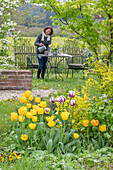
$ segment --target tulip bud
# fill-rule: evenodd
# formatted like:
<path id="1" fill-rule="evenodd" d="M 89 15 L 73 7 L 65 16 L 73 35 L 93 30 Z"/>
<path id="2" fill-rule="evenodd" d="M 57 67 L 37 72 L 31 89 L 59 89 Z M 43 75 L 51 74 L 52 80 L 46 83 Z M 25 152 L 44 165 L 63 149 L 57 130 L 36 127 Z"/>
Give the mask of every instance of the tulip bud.
<path id="1" fill-rule="evenodd" d="M 59 96 L 61 97 L 57 98 L 57 101 L 61 103 L 64 103 L 65 101 L 66 100 L 64 96 Z"/>
<path id="2" fill-rule="evenodd" d="M 51 97 L 50 100 L 51 103 L 55 103 L 55 98 L 53 97 Z"/>
<path id="3" fill-rule="evenodd" d="M 75 96 L 75 92 L 73 91 L 69 91 L 69 97 L 73 98 Z"/>
<path id="4" fill-rule="evenodd" d="M 50 110 L 50 108 L 45 108 L 45 113 L 48 114 L 49 114 Z"/>
<path id="5" fill-rule="evenodd" d="M 75 100 L 71 100 L 70 103 L 71 106 L 74 106 L 76 104 Z"/>

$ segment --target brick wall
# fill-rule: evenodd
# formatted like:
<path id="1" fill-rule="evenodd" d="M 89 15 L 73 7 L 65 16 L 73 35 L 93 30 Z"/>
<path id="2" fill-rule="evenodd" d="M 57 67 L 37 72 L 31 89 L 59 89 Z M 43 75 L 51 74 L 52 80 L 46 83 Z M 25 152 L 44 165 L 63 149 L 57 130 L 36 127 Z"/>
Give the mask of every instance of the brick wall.
<path id="1" fill-rule="evenodd" d="M 3 70 L 1 71 L 0 72 L 0 90 L 31 90 L 32 86 L 32 72 L 28 70 Z"/>

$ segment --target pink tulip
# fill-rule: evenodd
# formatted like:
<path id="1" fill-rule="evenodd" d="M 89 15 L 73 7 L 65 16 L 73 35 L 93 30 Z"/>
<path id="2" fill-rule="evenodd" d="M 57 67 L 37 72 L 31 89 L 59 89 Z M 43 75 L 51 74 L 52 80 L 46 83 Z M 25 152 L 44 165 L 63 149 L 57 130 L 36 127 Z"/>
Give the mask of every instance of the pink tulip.
<path id="1" fill-rule="evenodd" d="M 53 97 L 51 97 L 50 100 L 51 103 L 55 103 L 55 98 Z"/>
<path id="2" fill-rule="evenodd" d="M 75 92 L 73 91 L 69 91 L 69 97 L 73 98 L 75 96 Z"/>
<path id="3" fill-rule="evenodd" d="M 70 103 L 71 106 L 75 106 L 76 103 L 75 100 L 71 100 Z"/>

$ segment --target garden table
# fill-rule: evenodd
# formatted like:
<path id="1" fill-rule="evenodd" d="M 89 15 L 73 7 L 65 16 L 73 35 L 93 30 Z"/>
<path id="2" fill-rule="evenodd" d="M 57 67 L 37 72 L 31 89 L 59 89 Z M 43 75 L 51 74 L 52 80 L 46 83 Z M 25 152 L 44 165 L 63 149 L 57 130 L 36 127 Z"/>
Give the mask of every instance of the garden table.
<path id="1" fill-rule="evenodd" d="M 61 78 L 63 81 L 63 77 L 61 76 L 59 66 L 62 61 L 67 58 L 72 57 L 71 55 L 65 54 L 61 53 L 63 54 L 52 55 L 54 54 L 49 53 L 48 55 L 42 54 L 37 55 L 40 57 L 47 57 L 51 60 L 53 58 L 55 58 L 54 63 L 54 65 L 52 65 L 51 61 L 50 64 L 50 70 L 48 74 L 47 72 L 47 76 L 49 76 L 49 74 L 50 74 L 52 69 L 54 68 L 55 70 L 55 74 L 56 78 L 57 78 L 56 74 L 57 76 L 57 72 L 58 74 Z"/>

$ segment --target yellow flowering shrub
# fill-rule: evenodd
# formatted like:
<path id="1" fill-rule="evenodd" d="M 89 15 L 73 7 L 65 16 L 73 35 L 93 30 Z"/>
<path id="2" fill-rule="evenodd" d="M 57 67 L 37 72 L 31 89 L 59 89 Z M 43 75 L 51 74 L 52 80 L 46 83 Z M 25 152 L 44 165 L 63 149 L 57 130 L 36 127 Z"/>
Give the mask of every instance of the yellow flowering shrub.
<path id="1" fill-rule="evenodd" d="M 113 85 L 113 71 L 111 67 L 109 65 L 109 67 L 101 60 L 96 60 L 94 64 L 95 69 L 95 73 L 98 77 L 98 79 L 101 85 L 100 84 L 100 89 L 102 92 L 103 93 L 107 95 L 108 95 L 108 96 L 113 102 L 113 87 L 112 89 Z"/>
<path id="2" fill-rule="evenodd" d="M 76 96 L 72 99 L 76 101 L 76 105 L 74 106 L 69 105 L 70 113 L 71 118 L 72 122 L 75 122 L 73 126 L 73 128 L 78 129 L 82 126 L 82 120 L 85 119 L 86 119 L 87 113 L 88 108 L 90 107 L 89 98 L 89 91 L 87 90 L 83 90 L 82 92 L 83 96 L 81 98 L 80 92 L 78 92 L 78 91 L 74 89 L 75 95 Z"/>
<path id="3" fill-rule="evenodd" d="M 12 150 L 12 151 L 7 152 L 9 153 L 5 152 L 7 153 L 2 152 L 0 156 L 0 161 L 5 164 L 5 163 L 9 163 L 13 165 L 14 164 L 16 159 L 21 159 L 21 154 L 19 153 L 17 153 Z"/>

